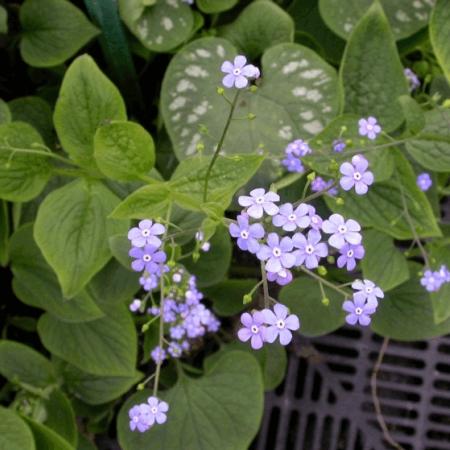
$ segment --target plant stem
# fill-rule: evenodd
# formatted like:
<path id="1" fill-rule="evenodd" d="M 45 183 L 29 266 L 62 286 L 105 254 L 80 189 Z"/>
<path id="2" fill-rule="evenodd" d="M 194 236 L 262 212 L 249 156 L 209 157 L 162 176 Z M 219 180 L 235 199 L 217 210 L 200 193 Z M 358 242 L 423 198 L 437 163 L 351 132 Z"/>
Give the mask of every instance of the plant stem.
<path id="1" fill-rule="evenodd" d="M 17 148 L 9 146 L 0 146 L 0 150 L 5 150 L 10 151 L 13 153 L 20 153 L 33 154 L 47 157 L 55 159 L 70 165 L 78 167 L 78 165 L 69 159 L 50 151 L 45 151 L 30 149 Z"/>
<path id="2" fill-rule="evenodd" d="M 381 410 L 381 405 L 377 393 L 377 377 L 382 364 L 383 358 L 388 346 L 389 342 L 389 338 L 384 338 L 381 348 L 370 379 L 371 392 L 377 420 L 383 432 L 383 435 L 386 441 L 394 448 L 398 450 L 404 450 L 403 447 L 396 442 L 391 435 L 388 429 Z"/>
<path id="3" fill-rule="evenodd" d="M 268 285 L 264 263 L 263 261 L 260 262 L 262 281 L 263 286 L 264 304 L 265 308 L 269 308 L 270 304 L 270 299 Z"/>
<path id="4" fill-rule="evenodd" d="M 293 206 L 297 206 L 301 203 L 305 203 L 321 196 L 325 194 L 330 190 L 336 186 L 337 182 L 335 182 L 329 186 L 325 189 L 314 193 L 294 203 Z"/>
<path id="5" fill-rule="evenodd" d="M 313 272 L 302 266 L 298 267 L 305 273 L 316 280 L 320 283 L 322 283 L 327 286 L 343 295 L 344 295 L 345 298 L 349 298 L 349 294 L 345 291 L 333 283 L 318 275 Z"/>
<path id="6" fill-rule="evenodd" d="M 230 110 L 223 131 L 216 149 L 211 160 L 205 175 L 205 181 L 203 195 L 203 202 L 206 202 L 207 200 L 208 183 L 212 169 L 216 161 L 223 146 L 224 141 L 231 122 L 232 117 L 236 106 L 240 90 L 237 90 L 233 100 L 231 104 Z"/>

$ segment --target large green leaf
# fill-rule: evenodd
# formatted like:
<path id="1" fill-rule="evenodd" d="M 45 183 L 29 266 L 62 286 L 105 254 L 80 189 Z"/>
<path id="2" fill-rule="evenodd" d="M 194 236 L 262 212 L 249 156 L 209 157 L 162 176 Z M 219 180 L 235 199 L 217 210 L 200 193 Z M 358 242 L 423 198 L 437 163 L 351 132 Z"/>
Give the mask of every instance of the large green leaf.
<path id="1" fill-rule="evenodd" d="M 421 268 L 419 265 L 415 264 L 410 267 L 412 276 L 410 280 L 386 294 L 385 298 L 381 301 L 376 313 L 374 314 L 372 322 L 372 329 L 377 333 L 383 336 L 405 341 L 415 341 L 433 338 L 450 333 L 450 318 L 438 324 L 435 323 L 433 312 L 433 306 L 429 294 L 420 284 L 418 273 Z"/>
<path id="2" fill-rule="evenodd" d="M 383 128 L 387 131 L 396 129 L 403 122 L 402 109 L 397 99 L 399 96 L 408 94 L 408 87 L 392 33 L 386 18 L 379 3 L 375 2 L 360 21 L 353 31 L 346 48 L 340 70 L 340 78 L 342 85 L 342 92 L 344 103 L 344 111 L 356 113 L 364 117 L 373 116 L 377 118 Z"/>
<path id="3" fill-rule="evenodd" d="M 402 192 L 405 198 L 408 211 L 417 234 L 422 237 L 431 237 L 440 236 L 441 232 L 438 226 L 430 204 L 425 194 L 416 186 L 416 177 L 410 164 L 400 152 L 393 150 L 396 172 L 390 181 L 373 184 L 365 196 L 359 196 L 351 192 L 340 194 L 344 201 L 344 205 L 338 205 L 334 198 L 326 197 L 325 200 L 327 204 L 333 211 L 356 220 L 362 225 L 372 227 L 384 232 L 398 239 L 410 239 L 414 237 L 410 227 L 404 216 L 404 208 L 402 198 Z"/>
<path id="4" fill-rule="evenodd" d="M 0 448 L 4 450 L 35 450 L 35 443 L 30 429 L 24 421 L 13 411 L 0 406 Z"/>
<path id="5" fill-rule="evenodd" d="M 96 304 L 93 297 L 84 290 L 69 300 L 64 298 L 55 273 L 44 259 L 40 250 L 33 238 L 33 224 L 26 224 L 18 229 L 11 238 L 10 244 L 12 271 L 14 275 L 13 282 L 13 289 L 16 296 L 22 301 L 28 305 L 46 310 L 60 319 L 69 322 L 79 322 L 97 319 L 105 315 Z"/>
<path id="6" fill-rule="evenodd" d="M 50 428 L 25 416 L 24 419 L 32 431 L 37 450 L 75 450 L 75 448 L 71 445 L 63 438 L 58 434 Z"/>
<path id="7" fill-rule="evenodd" d="M 437 0 L 431 16 L 430 25 L 430 39 L 436 56 L 449 82 L 450 82 L 450 49 L 449 45 L 450 37 L 450 0 Z"/>
<path id="8" fill-rule="evenodd" d="M 238 2 L 238 0 L 197 0 L 196 4 L 201 11 L 207 14 L 212 14 L 217 13 L 233 8 Z"/>
<path id="9" fill-rule="evenodd" d="M 200 379 L 193 379 L 183 375 L 174 387 L 157 395 L 169 403 L 168 420 L 163 426 L 156 426 L 145 433 L 130 432 L 129 427 L 128 411 L 132 405 L 145 401 L 151 393 L 147 391 L 140 392 L 132 396 L 123 406 L 120 412 L 118 422 L 118 434 L 119 442 L 123 450 L 139 450 L 145 448 L 156 450 L 176 449 L 191 450 L 207 449 L 212 450 L 226 450 L 247 449 L 258 430 L 263 410 L 263 385 L 261 371 L 255 358 L 249 353 L 237 351 L 225 353 Z"/>
<path id="10" fill-rule="evenodd" d="M 0 33 L 5 33 L 5 35 L 8 31 L 8 15 L 6 9 L 2 6 L 0 6 Z"/>
<path id="11" fill-rule="evenodd" d="M 262 58 L 262 75 L 257 92 L 241 92 L 234 115 L 242 118 L 253 112 L 257 117 L 252 120 L 236 120 L 232 121 L 223 146 L 223 153 L 255 153 L 258 149 L 267 151 L 275 157 L 281 156 L 287 143 L 297 138 L 307 138 L 320 132 L 336 114 L 338 106 L 337 77 L 334 69 L 311 50 L 300 45 L 287 43 L 274 46 L 265 52 Z M 161 97 L 163 117 L 177 157 L 183 159 L 196 153 L 197 145 L 203 143 L 205 154 L 211 154 L 215 150 L 231 106 L 216 91 L 224 74 L 219 70 L 223 61 L 233 59 L 238 52 L 227 40 L 215 38 L 197 39 L 182 49 L 171 61 L 164 77 Z M 271 168 L 272 176 L 279 171 L 279 165 Z M 226 95 L 234 95 L 227 90 Z M 206 127 L 207 133 L 201 133 Z"/>
<path id="12" fill-rule="evenodd" d="M 427 0 L 380 0 L 396 39 L 403 39 L 415 33 L 427 25 L 430 12 L 433 5 L 433 1 Z M 319 0 L 319 6 L 322 17 L 333 32 L 345 39 L 348 38 L 359 20 L 366 12 L 374 0 L 343 1 L 341 0 Z"/>
<path id="13" fill-rule="evenodd" d="M 20 122 L 0 124 L 0 197 L 10 201 L 27 201 L 37 196 L 44 188 L 50 176 L 50 165 L 48 161 L 48 157 L 33 153 L 36 150 L 34 145 L 44 145 L 41 136 L 30 125 Z M 15 151 L 12 149 L 21 149 L 26 151 Z"/>
<path id="14" fill-rule="evenodd" d="M 245 55 L 251 59 L 257 58 L 268 48 L 277 44 L 294 41 L 294 24 L 292 18 L 281 8 L 273 2 L 265 0 L 261 0 L 258 2 L 249 4 L 240 14 L 235 21 L 228 25 L 221 31 L 221 35 L 231 42 Z"/>
<path id="15" fill-rule="evenodd" d="M 365 248 L 365 255 L 361 263 L 363 271 L 364 278 L 371 280 L 385 291 L 387 291 L 403 283 L 409 279 L 409 273 L 407 261 L 404 255 L 395 247 L 393 239 L 389 236 L 377 230 L 368 230 L 364 232 L 363 244 Z"/>
<path id="16" fill-rule="evenodd" d="M 421 132 L 411 140 L 407 142 L 406 147 L 411 156 L 424 167 L 431 170 L 441 172 L 450 172 L 450 110 L 442 108 L 438 108 L 425 112 L 425 125 Z"/>
<path id="17" fill-rule="evenodd" d="M 32 66 L 39 67 L 51 67 L 62 63 L 73 55 L 99 32 L 86 18 L 82 12 L 70 2 L 65 0 L 26 0 L 20 8 L 20 20 L 23 30 L 20 48 L 23 59 Z"/>
<path id="18" fill-rule="evenodd" d="M 11 113 L 8 105 L 5 101 L 0 98 L 0 124 L 10 122 L 11 120 Z"/>
<path id="19" fill-rule="evenodd" d="M 129 181 L 133 181 L 141 176 L 146 176 L 153 166 L 155 161 L 154 144 L 152 137 L 141 125 L 131 122 L 113 122 L 102 126 L 97 131 L 94 138 L 95 159 L 101 171 L 110 178 L 118 180 Z"/>
<path id="20" fill-rule="evenodd" d="M 95 375 L 104 376 L 134 376 L 136 359 L 137 339 L 134 324 L 126 309 L 115 307 L 110 310 L 107 316 L 93 321 L 73 324 L 62 322 L 47 313 L 40 317 L 38 324 L 38 332 L 44 346 L 52 353 L 82 370 Z"/>
<path id="21" fill-rule="evenodd" d="M 81 165 L 88 167 L 95 166 L 93 141 L 95 133 L 100 124 L 113 120 L 126 120 L 125 104 L 118 90 L 112 83 L 100 70 L 92 58 L 87 55 L 82 55 L 72 63 L 65 74 L 58 99 L 55 106 L 54 123 L 59 138 L 64 149 L 71 157 L 75 161 Z"/>
<path id="22" fill-rule="evenodd" d="M 10 231 L 9 220 L 9 212 L 7 203 L 3 200 L 0 200 L 0 266 L 6 266 L 8 262 L 9 258 L 9 235 Z"/>
<path id="23" fill-rule="evenodd" d="M 0 374 L 5 378 L 12 382 L 23 383 L 40 388 L 44 388 L 52 384 L 56 383 L 56 375 L 50 362 L 41 354 L 29 347 L 18 342 L 6 340 L 0 340 Z"/>
<path id="24" fill-rule="evenodd" d="M 126 232 L 128 226 L 126 222 L 107 219 L 108 214 L 117 206 L 120 200 L 99 182 L 80 179 L 53 191 L 48 195 L 39 208 L 34 228 L 34 237 L 48 263 L 52 266 L 57 275 L 65 297 L 70 298 L 77 294 L 106 263 L 111 256 L 108 241 L 109 236 Z"/>
<path id="25" fill-rule="evenodd" d="M 184 2 L 168 0 L 169 1 L 156 1 L 144 2 L 140 0 L 119 0 L 120 13 L 121 17 L 131 31 L 136 37 L 147 49 L 158 52 L 164 52 L 173 49 L 186 41 L 191 34 L 194 23 L 194 18 L 190 7 Z"/>
<path id="26" fill-rule="evenodd" d="M 309 336 L 320 336 L 332 332 L 344 324 L 344 313 L 342 309 L 344 296 L 329 288 L 324 287 L 326 296 L 330 300 L 329 305 L 322 304 L 322 294 L 318 282 L 309 278 L 303 276 L 294 280 L 292 283 L 282 288 L 279 297 L 280 302 L 288 307 L 291 311 L 299 317 L 301 325 L 299 332 L 304 335 Z"/>

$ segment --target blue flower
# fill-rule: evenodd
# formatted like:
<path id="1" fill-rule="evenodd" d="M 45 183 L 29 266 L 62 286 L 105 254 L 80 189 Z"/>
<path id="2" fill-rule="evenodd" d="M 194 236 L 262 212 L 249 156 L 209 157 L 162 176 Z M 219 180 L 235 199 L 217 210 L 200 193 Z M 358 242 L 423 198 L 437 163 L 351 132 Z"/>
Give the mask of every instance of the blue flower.
<path id="1" fill-rule="evenodd" d="M 257 253 L 257 257 L 262 261 L 266 261 L 265 268 L 267 272 L 272 272 L 277 273 L 284 269 L 293 267 L 296 260 L 295 256 L 291 253 L 293 246 L 292 240 L 288 237 L 283 237 L 280 241 L 280 237 L 275 233 L 269 233 L 267 239 L 267 245 L 263 244 Z"/>
<path id="2" fill-rule="evenodd" d="M 273 225 L 277 227 L 282 227 L 283 230 L 288 231 L 293 231 L 298 228 L 305 228 L 309 226 L 311 221 L 309 214 L 309 205 L 302 203 L 294 210 L 292 203 L 286 203 L 281 205 L 279 209 L 279 214 L 275 215 L 272 220 Z"/>
<path id="3" fill-rule="evenodd" d="M 359 293 L 354 293 L 352 301 L 348 300 L 343 303 L 343 310 L 347 312 L 348 314 L 345 319 L 348 324 L 353 325 L 357 323 L 363 326 L 369 325 L 371 321 L 371 316 L 376 310 L 376 306 L 367 303 L 365 297 Z"/>
<path id="4" fill-rule="evenodd" d="M 374 140 L 381 131 L 381 127 L 377 123 L 377 119 L 371 116 L 366 119 L 363 118 L 359 120 L 358 124 L 359 126 L 359 134 L 362 136 L 367 136 L 370 140 Z"/>
<path id="5" fill-rule="evenodd" d="M 328 248 L 326 244 L 321 242 L 321 233 L 318 231 L 313 229 L 308 232 L 307 238 L 301 233 L 295 233 L 292 239 L 293 244 L 298 250 L 294 251 L 294 255 L 296 256 L 296 261 L 295 265 L 299 266 L 304 263 L 308 269 L 312 269 L 318 267 L 320 258 L 328 256 Z"/>
<path id="6" fill-rule="evenodd" d="M 416 181 L 418 187 L 423 191 L 427 191 L 432 185 L 432 180 L 429 174 L 425 172 L 420 174 L 419 174 Z"/>
<path id="7" fill-rule="evenodd" d="M 237 216 L 237 220 L 238 224 L 231 223 L 229 227 L 229 231 L 232 237 L 237 238 L 237 244 L 240 249 L 252 253 L 256 253 L 259 249 L 260 245 L 258 240 L 263 238 L 265 234 L 264 228 L 261 224 L 257 223 L 249 225 L 249 218 L 247 214 L 242 214 Z"/>

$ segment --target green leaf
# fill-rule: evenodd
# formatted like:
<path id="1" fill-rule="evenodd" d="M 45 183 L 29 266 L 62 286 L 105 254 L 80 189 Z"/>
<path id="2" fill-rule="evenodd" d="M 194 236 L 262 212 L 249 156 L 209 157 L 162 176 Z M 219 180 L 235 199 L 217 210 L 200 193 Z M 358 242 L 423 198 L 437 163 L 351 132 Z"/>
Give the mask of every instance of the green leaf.
<path id="1" fill-rule="evenodd" d="M 121 235 L 114 235 L 109 238 L 109 244 L 113 257 L 125 268 L 131 271 L 130 258 L 128 254 L 130 247 L 130 242 L 126 235 L 119 234 Z"/>
<path id="2" fill-rule="evenodd" d="M 286 349 L 281 345 L 276 344 L 272 345 L 266 345 L 261 349 L 255 352 L 248 343 L 243 343 L 238 341 L 234 341 L 225 345 L 217 352 L 207 358 L 204 363 L 206 371 L 213 366 L 223 355 L 225 353 L 232 351 L 243 351 L 251 353 L 258 361 L 262 371 L 265 391 L 269 391 L 274 389 L 283 381 L 287 365 Z"/>
<path id="3" fill-rule="evenodd" d="M 317 281 L 305 277 L 301 277 L 296 279 L 290 284 L 282 288 L 279 296 L 280 302 L 288 307 L 291 311 L 299 317 L 301 325 L 299 332 L 304 335 L 313 337 L 327 334 L 337 329 L 344 324 L 344 319 L 345 315 L 342 309 L 342 304 L 344 299 L 343 295 L 331 289 L 324 286 L 325 294 L 330 301 L 327 307 L 322 302 L 322 295 Z"/>
<path id="4" fill-rule="evenodd" d="M 438 324 L 434 322 L 433 307 L 429 294 L 420 284 L 419 277 L 417 273 L 422 267 L 414 263 L 410 268 L 412 276 L 410 280 L 386 294 L 384 299 L 380 303 L 376 313 L 373 317 L 371 326 L 374 331 L 382 336 L 404 341 L 415 341 L 429 339 L 450 333 L 450 318 Z"/>
<path id="5" fill-rule="evenodd" d="M 381 4 L 384 10 L 396 39 L 402 39 L 412 35 L 427 25 L 429 16 L 433 2 L 425 0 L 398 0 L 394 1 L 390 0 L 381 0 Z M 367 11 L 373 2 L 373 0 L 359 0 L 355 2 L 344 2 L 340 0 L 319 0 L 319 6 L 320 12 L 324 20 L 332 31 L 345 39 L 348 38 L 360 19 Z"/>
<path id="6" fill-rule="evenodd" d="M 204 13 L 209 14 L 213 14 L 222 12 L 230 9 L 234 7 L 238 2 L 238 0 L 197 0 L 196 4 L 199 9 Z"/>
<path id="7" fill-rule="evenodd" d="M 35 450 L 35 443 L 30 429 L 22 419 L 13 411 L 0 406 L 0 448 L 6 450 Z"/>
<path id="8" fill-rule="evenodd" d="M 434 317 L 434 321 L 438 324 L 449 319 L 450 317 L 450 283 L 444 283 L 439 290 L 440 291 L 430 293 Z M 444 242 L 442 246 L 430 244 L 430 252 L 429 256 L 433 263 L 433 267 L 436 271 L 440 269 L 441 265 L 450 263 L 450 248 Z"/>
<path id="9" fill-rule="evenodd" d="M 363 244 L 365 248 L 365 255 L 361 263 L 363 272 L 365 278 L 373 281 L 385 292 L 403 283 L 409 279 L 409 272 L 407 260 L 402 253 L 395 247 L 393 239 L 389 236 L 377 230 L 368 230 L 364 232 Z"/>
<path id="10" fill-rule="evenodd" d="M 214 285 L 221 281 L 226 276 L 231 261 L 232 249 L 231 239 L 228 230 L 223 227 L 217 230 L 213 237 L 209 241 L 211 245 L 209 252 L 201 252 L 200 257 L 195 263 L 192 259 L 187 259 L 183 262 L 188 271 L 197 277 L 197 282 L 200 287 Z"/>
<path id="11" fill-rule="evenodd" d="M 104 315 L 94 301 L 93 297 L 84 290 L 70 300 L 64 298 L 54 272 L 44 259 L 40 250 L 33 238 L 33 224 L 26 224 L 18 229 L 11 237 L 10 246 L 11 267 L 14 275 L 13 282 L 13 289 L 15 294 L 20 300 L 28 305 L 46 310 L 63 321 L 70 322 L 79 322 L 97 319 Z"/>
<path id="12" fill-rule="evenodd" d="M 281 8 L 274 3 L 265 0 L 261 0 L 250 4 L 239 14 L 236 20 L 229 25 L 224 27 L 220 34 L 231 42 L 244 54 L 250 59 L 254 59 L 258 57 L 267 49 L 277 44 L 294 41 L 294 24 L 292 18 Z"/>
<path id="13" fill-rule="evenodd" d="M 193 14 L 189 5 L 183 2 L 175 1 L 167 1 L 147 2 L 148 6 L 142 0 L 119 0 L 120 15 L 122 19 L 133 34 L 147 49 L 157 52 L 166 52 L 180 45 L 188 39 L 194 24 Z"/>
<path id="14" fill-rule="evenodd" d="M 344 200 L 344 205 L 337 205 L 335 199 L 330 197 L 325 198 L 326 203 L 332 211 L 357 220 L 361 225 L 375 228 L 388 234 L 397 239 L 410 239 L 414 237 L 412 232 L 404 216 L 404 209 L 402 199 L 402 190 L 406 200 L 406 204 L 417 234 L 422 237 L 432 237 L 441 236 L 441 232 L 438 226 L 430 204 L 425 194 L 416 186 L 416 177 L 410 163 L 399 151 L 391 150 L 395 161 L 396 172 L 390 181 L 374 184 L 365 196 L 359 196 L 351 192 L 339 194 Z"/>
<path id="15" fill-rule="evenodd" d="M 271 47 L 262 57 L 262 76 L 256 92 L 241 91 L 234 116 L 242 119 L 250 113 L 257 115 L 253 120 L 233 120 L 226 136 L 222 154 L 247 153 L 254 155 L 266 149 L 274 158 L 281 157 L 288 142 L 300 136 L 305 139 L 319 133 L 336 114 L 338 107 L 338 88 L 335 70 L 309 49 L 300 45 L 287 43 Z M 223 76 L 220 67 L 223 61 L 233 59 L 238 52 L 227 40 L 216 38 L 201 38 L 187 45 L 172 58 L 164 77 L 161 97 L 162 113 L 176 156 L 182 160 L 196 153 L 198 144 L 204 144 L 204 154 L 212 154 L 217 145 L 231 106 L 216 92 Z M 266 163 L 266 178 L 257 182 L 267 183 L 267 176 L 272 179 L 278 176 L 281 170 L 278 165 Z"/>
<path id="16" fill-rule="evenodd" d="M 0 99 L 0 124 L 10 122 L 11 120 L 11 115 L 10 110 L 8 105 L 4 100 Z M 0 10 L 1 12 L 1 8 Z"/>
<path id="17" fill-rule="evenodd" d="M 70 298 L 77 294 L 106 263 L 111 256 L 108 243 L 109 236 L 127 231 L 128 223 L 107 219 L 107 215 L 117 206 L 120 200 L 100 182 L 79 179 L 53 191 L 48 195 L 39 208 L 34 229 L 34 237 L 45 258 L 55 271 L 65 297 Z"/>
<path id="18" fill-rule="evenodd" d="M 41 136 L 47 145 L 51 146 L 55 140 L 53 131 L 52 110 L 48 102 L 39 97 L 33 96 L 28 96 L 14 99 L 8 103 L 9 108 L 11 112 L 12 121 L 18 121 L 30 124 L 35 130 L 39 132 Z"/>
<path id="19" fill-rule="evenodd" d="M 97 450 L 97 448 L 93 442 L 87 437 L 83 434 L 79 433 L 78 438 L 78 443 L 77 450 Z"/>
<path id="20" fill-rule="evenodd" d="M 101 171 L 108 177 L 116 180 L 133 181 L 137 178 L 142 177 L 147 175 L 154 165 L 155 159 L 155 154 L 154 143 L 152 137 L 141 125 L 131 122 L 114 122 L 101 126 L 97 131 L 94 138 L 94 153 L 96 161 Z"/>
<path id="21" fill-rule="evenodd" d="M 8 31 L 8 14 L 6 9 L 2 6 L 0 6 L 0 33 L 6 34 Z"/>
<path id="22" fill-rule="evenodd" d="M 56 383 L 56 375 L 50 362 L 41 354 L 29 347 L 18 342 L 3 339 L 0 342 L 0 372 L 3 377 L 14 383 L 25 383 L 40 388 L 44 388 L 52 384 Z"/>
<path id="23" fill-rule="evenodd" d="M 76 397 L 86 403 L 92 405 L 97 405 L 106 403 L 115 400 L 127 392 L 135 384 L 142 378 L 142 373 L 138 372 L 131 376 L 98 376 L 84 372 L 72 365 L 66 364 L 63 370 L 63 375 L 66 388 Z"/>
<path id="24" fill-rule="evenodd" d="M 406 147 L 410 155 L 425 168 L 439 172 L 450 172 L 450 110 L 442 108 L 437 108 L 432 110 L 425 112 L 425 126 L 421 132 L 411 140 L 406 143 Z"/>
<path id="25" fill-rule="evenodd" d="M 118 425 L 118 441 L 123 450 L 136 450 L 147 448 L 154 450 L 170 449 L 197 450 L 201 449 L 216 450 L 231 450 L 248 448 L 258 430 L 263 411 L 263 385 L 261 371 L 255 358 L 248 352 L 226 352 L 200 379 L 193 379 L 183 375 L 174 387 L 157 395 L 169 403 L 168 421 L 164 426 L 154 427 L 146 433 L 134 433 L 129 430 L 128 410 L 132 405 L 144 401 L 150 395 L 149 391 L 140 392 L 132 396 L 123 406 L 119 414 Z"/>
<path id="26" fill-rule="evenodd" d="M 82 11 L 66 0 L 26 0 L 20 8 L 20 22 L 23 30 L 20 48 L 22 57 L 29 65 L 37 67 L 49 67 L 61 64 L 71 57 L 99 32 L 86 18 Z"/>
<path id="27" fill-rule="evenodd" d="M 434 52 L 441 67 L 449 82 L 450 82 L 450 49 L 448 43 L 450 39 L 450 0 L 437 0 L 431 16 L 429 28 L 430 39 Z"/>
<path id="28" fill-rule="evenodd" d="M 54 122 L 58 136 L 64 149 L 74 161 L 85 167 L 95 167 L 93 141 L 96 130 L 102 124 L 114 120 L 126 120 L 125 104 L 118 90 L 113 84 L 100 70 L 92 58 L 87 55 L 82 55 L 73 61 L 65 74 L 57 102 L 55 107 Z"/>
<path id="29" fill-rule="evenodd" d="M 27 424 L 30 428 L 33 434 L 34 439 L 37 449 L 54 450 L 75 450 L 75 448 L 71 445 L 64 439 L 58 434 L 48 427 L 33 420 L 27 417 L 23 417 Z"/>
<path id="30" fill-rule="evenodd" d="M 408 95 L 404 95 L 399 97 L 399 101 L 402 108 L 402 111 L 405 118 L 406 126 L 406 131 L 414 135 L 422 131 L 425 125 L 425 117 L 424 112 L 418 103 L 412 98 Z"/>
<path id="31" fill-rule="evenodd" d="M 400 95 L 408 95 L 408 87 L 407 82 L 390 27 L 379 3 L 375 2 L 356 26 L 352 33 L 347 45 L 340 70 L 340 79 L 342 86 L 342 93 L 345 112 L 353 112 L 363 117 L 368 116 L 376 117 L 385 131 L 395 130 L 403 120 L 401 107 L 397 99 Z"/>
<path id="32" fill-rule="evenodd" d="M 93 321 L 73 324 L 62 322 L 47 313 L 41 316 L 38 323 L 38 331 L 40 339 L 47 350 L 82 370 L 95 375 L 104 376 L 134 376 L 136 360 L 137 340 L 134 324 L 126 308 L 111 308 L 107 316 Z"/>
<path id="33" fill-rule="evenodd" d="M 214 311 L 221 316 L 233 316 L 247 307 L 243 303 L 243 296 L 251 291 L 258 281 L 255 279 L 228 279 L 203 290 L 204 294 L 212 301 Z"/>
<path id="34" fill-rule="evenodd" d="M 0 126 L 0 197 L 6 200 L 13 201 L 29 201 L 38 195 L 44 188 L 50 176 L 50 165 L 47 157 L 33 153 L 35 144 L 42 146 L 43 142 L 40 135 L 29 124 L 18 122 L 13 123 L 5 123 Z M 10 147 L 28 150 L 30 152 L 14 152 Z"/>
<path id="35" fill-rule="evenodd" d="M 8 206 L 6 202 L 0 199 L 0 266 L 4 267 L 8 264 L 9 258 L 9 235 L 10 231 L 9 226 L 9 217 Z"/>

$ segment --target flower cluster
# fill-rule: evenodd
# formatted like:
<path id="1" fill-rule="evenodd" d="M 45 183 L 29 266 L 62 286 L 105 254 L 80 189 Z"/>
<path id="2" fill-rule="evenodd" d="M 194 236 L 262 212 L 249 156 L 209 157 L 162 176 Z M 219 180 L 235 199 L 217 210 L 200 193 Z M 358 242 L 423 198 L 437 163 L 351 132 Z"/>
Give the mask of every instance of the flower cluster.
<path id="1" fill-rule="evenodd" d="M 266 343 L 273 343 L 279 338 L 281 345 L 286 345 L 290 343 L 292 339 L 292 331 L 300 329 L 300 322 L 298 317 L 294 314 L 290 314 L 287 307 L 279 303 L 274 305 L 273 310 L 267 308 L 260 311 L 255 311 L 251 314 L 246 312 L 241 315 L 241 322 L 243 326 L 238 332 L 238 337 L 242 342 L 246 342 L 250 340 L 251 347 L 256 350 L 261 348 Z"/>
<path id="2" fill-rule="evenodd" d="M 233 62 L 228 61 L 224 61 L 221 67 L 221 71 L 226 74 L 222 81 L 223 85 L 227 88 L 235 87 L 239 89 L 247 88 L 250 80 L 260 78 L 260 72 L 258 68 L 251 64 L 247 64 L 247 60 L 245 56 L 239 55 L 235 57 Z"/>
<path id="3" fill-rule="evenodd" d="M 326 181 L 320 177 L 316 177 L 311 183 L 311 190 L 314 192 L 327 191 L 328 194 L 332 196 L 336 196 L 338 192 L 337 188 L 333 186 L 335 185 L 334 184 L 333 180 L 330 180 Z"/>
<path id="4" fill-rule="evenodd" d="M 417 186 L 424 192 L 428 190 L 432 185 L 432 180 L 429 174 L 425 172 L 420 174 L 419 174 L 416 181 Z"/>
<path id="5" fill-rule="evenodd" d="M 304 172 L 304 168 L 302 163 L 301 158 L 311 153 L 312 151 L 308 144 L 304 141 L 300 139 L 297 139 L 288 144 L 285 149 L 285 157 L 282 161 L 282 165 L 286 168 L 287 171 L 292 172 L 300 173 Z"/>
<path id="6" fill-rule="evenodd" d="M 441 265 L 440 269 L 437 271 L 426 270 L 423 275 L 420 281 L 422 286 L 429 292 L 436 292 L 440 289 L 443 284 L 450 283 L 450 273 L 446 265 Z"/>
<path id="7" fill-rule="evenodd" d="M 419 79 L 417 75 L 409 68 L 405 68 L 404 70 L 404 74 L 409 84 L 409 88 L 410 92 L 412 92 L 420 87 L 421 84 Z"/>
<path id="8" fill-rule="evenodd" d="M 356 291 L 353 295 L 352 300 L 348 300 L 343 303 L 343 310 L 348 313 L 345 320 L 348 324 L 353 325 L 358 323 L 363 326 L 369 325 L 371 321 L 371 316 L 376 310 L 378 306 L 378 299 L 384 298 L 384 292 L 370 280 L 365 279 L 363 280 L 355 280 L 352 284 L 352 288 Z"/>
<path id="9" fill-rule="evenodd" d="M 340 173 L 343 175 L 340 179 L 340 186 L 346 191 L 350 191 L 354 186 L 356 194 L 361 195 L 366 194 L 370 185 L 374 182 L 374 177 L 372 172 L 367 170 L 369 164 L 366 158 L 361 155 L 353 155 L 351 163 L 345 161 L 340 167 Z"/>
<path id="10" fill-rule="evenodd" d="M 162 424 L 166 422 L 167 418 L 166 414 L 169 410 L 169 406 L 165 401 L 161 401 L 156 397 L 152 396 L 148 398 L 146 403 L 135 405 L 129 410 L 129 426 L 131 431 L 135 431 L 144 432 L 148 430 L 157 423 L 158 424 Z"/>

